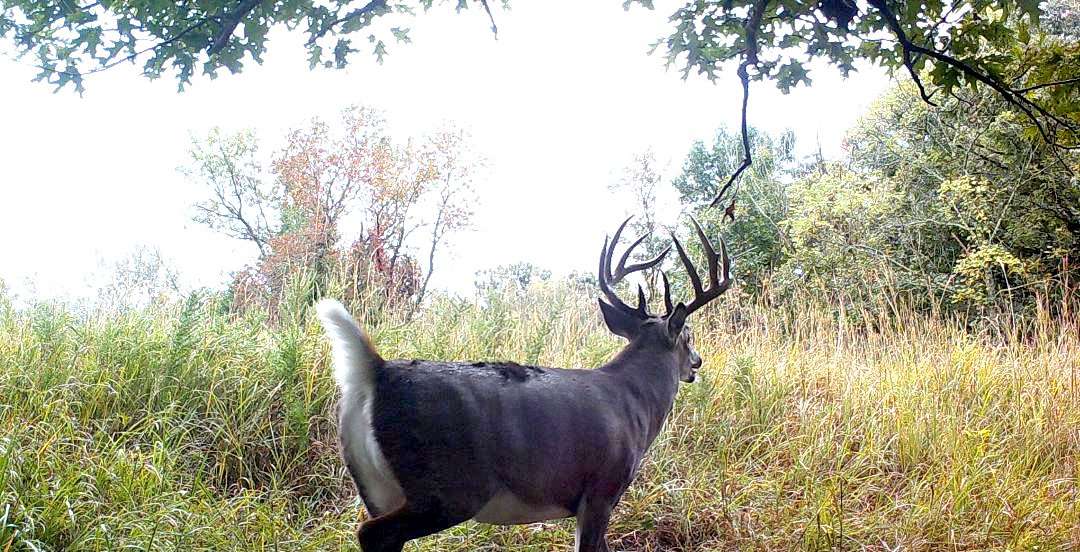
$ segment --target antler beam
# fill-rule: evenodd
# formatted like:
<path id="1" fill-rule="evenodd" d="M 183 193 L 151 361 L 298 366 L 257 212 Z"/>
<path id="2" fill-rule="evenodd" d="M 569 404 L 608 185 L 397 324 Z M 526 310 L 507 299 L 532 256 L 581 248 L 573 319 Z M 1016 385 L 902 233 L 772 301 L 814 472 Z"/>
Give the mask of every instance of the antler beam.
<path id="1" fill-rule="evenodd" d="M 613 288 L 628 275 L 632 273 L 646 270 L 660 264 L 670 251 L 670 246 L 653 258 L 646 261 L 626 265 L 634 249 L 644 241 L 648 234 L 642 235 L 631 244 L 622 255 L 613 273 L 611 267 L 611 262 L 622 233 L 632 217 L 628 217 L 618 228 L 610 241 L 606 238 L 601 251 L 598 280 L 600 289 L 611 304 L 611 305 L 644 320 L 650 316 L 647 310 L 647 302 L 642 287 L 638 285 L 638 304 L 637 308 L 630 307 L 618 297 Z M 667 287 L 665 276 L 665 289 Z"/>
<path id="2" fill-rule="evenodd" d="M 718 254 L 697 221 L 692 217 L 691 219 L 706 256 L 708 268 L 709 289 L 705 289 L 699 274 L 676 236 L 672 234 L 675 247 L 680 259 L 686 270 L 695 292 L 695 298 L 687 307 L 687 314 L 692 313 L 712 300 L 721 295 L 730 287 L 732 280 L 730 272 L 731 262 L 727 250 L 726 244 L 721 236 L 720 241 L 720 253 Z M 672 310 L 669 285 L 665 276 L 665 302 L 669 312 Z"/>

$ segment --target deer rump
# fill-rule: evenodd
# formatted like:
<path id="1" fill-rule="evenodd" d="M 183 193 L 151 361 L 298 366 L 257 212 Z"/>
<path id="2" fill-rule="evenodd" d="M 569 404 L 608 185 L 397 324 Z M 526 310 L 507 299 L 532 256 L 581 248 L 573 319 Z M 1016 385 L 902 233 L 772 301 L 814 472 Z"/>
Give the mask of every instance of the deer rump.
<path id="1" fill-rule="evenodd" d="M 367 404 L 343 395 L 340 417 L 343 451 L 347 465 L 371 516 L 386 514 L 407 502 L 430 505 L 454 517 L 501 525 L 521 524 L 574 516 L 585 493 L 608 492 L 618 496 L 634 475 L 644 451 L 660 428 L 654 427 L 638 396 L 624 392 L 627 384 L 618 373 L 524 366 L 512 363 L 451 363 L 427 361 L 384 361 L 373 367 Z"/>

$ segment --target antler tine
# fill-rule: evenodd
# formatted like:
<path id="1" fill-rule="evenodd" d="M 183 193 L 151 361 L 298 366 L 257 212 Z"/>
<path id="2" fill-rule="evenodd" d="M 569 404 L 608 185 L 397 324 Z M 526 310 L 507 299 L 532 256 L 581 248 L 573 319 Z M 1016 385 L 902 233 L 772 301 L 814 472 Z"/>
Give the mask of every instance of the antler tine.
<path id="1" fill-rule="evenodd" d="M 633 242 L 624 252 L 616 266 L 615 273 L 623 276 L 630 273 L 627 270 L 625 265 L 634 249 L 648 236 L 646 235 L 642 235 Z"/>
<path id="2" fill-rule="evenodd" d="M 662 279 L 664 287 L 664 297 L 666 312 L 665 316 L 670 315 L 674 308 L 671 297 L 671 291 L 669 281 L 665 273 L 661 272 Z"/>
<path id="3" fill-rule="evenodd" d="M 731 260 L 729 256 L 725 240 L 720 236 L 720 250 L 719 254 L 708 239 L 700 225 L 692 216 L 692 222 L 704 250 L 708 265 L 709 289 L 704 289 L 699 275 L 677 238 L 673 235 L 673 239 L 678 253 L 687 271 L 695 292 L 695 298 L 687 307 L 688 315 L 725 292 L 730 286 L 732 279 L 730 274 Z"/>
<path id="4" fill-rule="evenodd" d="M 629 307 L 621 300 L 610 286 L 611 279 L 610 268 L 610 253 L 608 245 L 610 240 L 605 236 L 604 244 L 601 250 L 598 275 L 598 282 L 600 289 L 608 300 L 612 305 L 620 308 L 629 309 Z"/>
<path id="5" fill-rule="evenodd" d="M 646 233 L 637 238 L 625 251 L 617 264 L 613 278 L 616 282 L 620 280 L 628 274 L 648 269 L 653 267 L 662 262 L 670 250 L 670 246 L 653 258 L 643 262 L 631 264 L 628 268 L 626 263 L 635 248 L 643 242 L 649 235 Z M 608 261 L 610 265 L 611 256 L 614 252 L 615 242 L 612 242 L 608 255 L 609 255 Z M 630 219 L 627 219 L 623 224 L 625 225 Z M 621 232 L 622 226 L 618 231 Z"/>
<path id="6" fill-rule="evenodd" d="M 670 250 L 670 246 L 652 259 L 626 266 L 628 260 L 634 249 L 644 241 L 648 234 L 643 235 L 635 240 L 622 255 L 613 273 L 611 265 L 617 245 L 623 231 L 633 217 L 628 217 L 618 228 L 610 240 L 606 238 L 602 248 L 599 269 L 599 286 L 601 290 L 612 305 L 633 313 L 644 318 L 649 316 L 644 292 L 640 285 L 638 291 L 638 308 L 632 308 L 619 298 L 612 287 L 631 273 L 649 269 L 661 263 Z"/>
<path id="7" fill-rule="evenodd" d="M 646 270 L 655 266 L 662 262 L 666 256 L 670 251 L 670 245 L 652 259 L 638 263 L 633 264 L 628 267 L 625 267 L 625 274 Z"/>
<path id="8" fill-rule="evenodd" d="M 701 296 L 704 292 L 701 281 L 701 280 L 695 268 L 686 253 L 677 237 L 672 232 L 672 238 L 676 248 L 676 250 L 687 272 L 693 286 L 696 295 Z"/>
<path id="9" fill-rule="evenodd" d="M 707 258 L 710 288 L 714 288 L 719 286 L 719 268 L 717 265 L 719 261 L 719 257 L 712 245 L 707 238 L 699 223 L 691 215 L 690 219 L 701 242 Z"/>
<path id="10" fill-rule="evenodd" d="M 633 217 L 631 215 L 621 223 L 614 234 L 610 242 L 606 242 L 606 255 L 605 268 L 608 279 L 616 283 L 621 280 L 624 275 L 618 275 L 618 268 L 614 276 L 611 271 L 611 262 L 614 256 L 615 249 L 620 239 L 622 232 Z M 623 265 L 620 261 L 620 267 Z M 630 253 L 628 249 L 627 255 Z M 622 258 L 625 259 L 626 255 Z"/>
<path id="11" fill-rule="evenodd" d="M 730 272 L 731 264 L 725 240 L 721 236 L 720 241 L 722 259 L 723 281 L 721 284 L 725 291 L 730 285 L 732 280 Z"/>

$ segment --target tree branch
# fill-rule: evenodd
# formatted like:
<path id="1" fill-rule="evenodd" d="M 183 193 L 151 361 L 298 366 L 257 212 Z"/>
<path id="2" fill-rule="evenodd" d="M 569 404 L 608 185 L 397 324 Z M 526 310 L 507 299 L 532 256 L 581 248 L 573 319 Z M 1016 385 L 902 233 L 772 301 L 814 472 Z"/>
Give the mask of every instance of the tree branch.
<path id="1" fill-rule="evenodd" d="M 749 59 L 742 61 L 737 71 L 743 88 L 743 96 L 741 110 L 741 137 L 744 155 L 743 159 L 738 167 L 731 175 L 726 183 L 721 189 L 714 200 L 710 203 L 710 207 L 714 207 L 719 204 L 742 173 L 752 165 L 752 159 L 747 120 L 747 110 L 749 94 L 749 76 L 747 70 Z M 729 205 L 725 210 L 724 217 L 734 221 L 734 210 L 737 198 L 733 192 Z"/>
<path id="2" fill-rule="evenodd" d="M 746 37 L 746 47 L 743 53 L 743 59 L 737 71 L 743 90 L 743 95 L 741 109 L 741 135 L 744 154 L 742 162 L 719 192 L 714 200 L 710 203 L 710 207 L 714 207 L 719 204 L 744 171 L 752 165 L 752 157 L 747 120 L 747 111 L 749 95 L 749 80 L 748 67 L 752 65 L 756 67 L 758 63 L 758 31 L 769 0 L 756 0 L 752 6 L 744 26 Z M 733 222 L 737 195 L 733 193 L 729 204 L 725 211 L 724 217 Z"/>
<path id="3" fill-rule="evenodd" d="M 1072 78 L 1065 79 L 1058 81 L 1045 83 L 1016 90 L 1017 93 L 1025 93 L 1044 88 L 1064 85 L 1069 84 L 1076 84 L 1080 83 L 1080 77 L 1074 77 Z"/>
<path id="4" fill-rule="evenodd" d="M 93 69 L 83 72 L 74 72 L 66 70 L 60 70 L 36 64 L 32 64 L 36 68 L 53 74 L 66 75 L 75 78 L 80 78 L 107 70 L 126 62 L 133 61 L 144 53 L 150 52 L 173 43 L 201 27 L 210 21 L 210 18 L 202 18 L 181 31 L 171 38 L 157 43 L 132 53 L 117 60 L 110 62 L 106 60 L 101 60 L 102 65 Z"/>
<path id="5" fill-rule="evenodd" d="M 220 52 L 225 47 L 235 31 L 240 22 L 260 4 L 262 0 L 242 0 L 236 10 L 231 13 L 225 15 L 222 19 L 222 28 L 210 46 L 207 50 L 207 54 L 212 56 Z"/>
<path id="6" fill-rule="evenodd" d="M 498 29 L 496 24 L 491 10 L 487 0 L 480 0 L 482 5 L 486 12 L 488 16 L 491 23 L 491 29 L 494 35 L 496 40 L 498 39 Z"/>
<path id="7" fill-rule="evenodd" d="M 340 24 L 367 16 L 373 17 L 380 14 L 375 12 L 387 9 L 386 0 L 371 0 L 369 3 L 360 8 L 354 10 L 346 15 L 332 21 L 317 31 L 313 32 L 306 44 L 310 46 L 330 32 L 334 27 Z"/>
<path id="8" fill-rule="evenodd" d="M 964 62 L 941 52 L 915 44 L 908 38 L 895 15 L 889 7 L 886 0 L 868 0 L 869 5 L 878 11 L 903 48 L 906 61 L 912 52 L 922 54 L 961 71 L 969 78 L 989 86 L 1011 104 L 1020 109 L 1029 120 L 1034 124 L 1046 143 L 1061 149 L 1076 149 L 1080 146 L 1067 146 L 1057 142 L 1051 129 L 1039 119 L 1040 115 L 1076 134 L 1077 129 L 1068 121 L 1051 113 L 1040 105 L 1023 95 L 1025 89 L 1014 90 L 994 77 L 978 70 Z M 915 78 L 921 89 L 921 83 Z M 921 90 L 925 101 L 925 92 Z"/>

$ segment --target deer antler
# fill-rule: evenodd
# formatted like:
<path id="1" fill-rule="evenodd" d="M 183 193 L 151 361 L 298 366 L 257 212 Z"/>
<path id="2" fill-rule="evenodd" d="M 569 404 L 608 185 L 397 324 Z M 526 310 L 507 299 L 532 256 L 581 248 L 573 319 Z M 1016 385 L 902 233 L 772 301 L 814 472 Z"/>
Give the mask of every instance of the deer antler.
<path id="1" fill-rule="evenodd" d="M 645 319 L 651 317 L 647 310 L 647 302 L 642 287 L 638 285 L 638 306 L 633 308 L 623 302 L 613 290 L 613 286 L 621 281 L 626 276 L 631 273 L 646 270 L 655 266 L 661 262 L 670 250 L 670 246 L 652 259 L 625 266 L 632 252 L 649 234 L 643 235 L 633 242 L 622 255 L 613 273 L 611 267 L 611 262 L 622 232 L 633 216 L 626 218 L 609 241 L 606 237 L 601 253 L 599 267 L 599 287 L 612 306 L 616 307 L 641 319 Z M 665 277 L 665 289 L 667 289 L 667 282 Z"/>
<path id="2" fill-rule="evenodd" d="M 720 237 L 720 253 L 718 254 L 695 219 L 690 217 L 705 252 L 708 266 L 709 289 L 704 289 L 699 275 L 674 233 L 672 235 L 677 252 L 687 272 L 695 293 L 695 298 L 687 307 L 687 314 L 692 313 L 707 303 L 724 293 L 730 286 L 732 282 L 730 271 L 731 263 L 724 240 Z M 669 315 L 673 309 L 670 294 L 670 288 L 665 275 L 664 279 L 665 291 L 665 302 Z"/>

